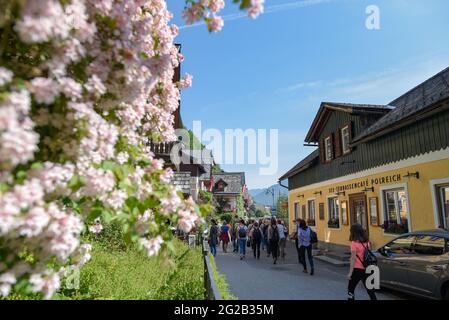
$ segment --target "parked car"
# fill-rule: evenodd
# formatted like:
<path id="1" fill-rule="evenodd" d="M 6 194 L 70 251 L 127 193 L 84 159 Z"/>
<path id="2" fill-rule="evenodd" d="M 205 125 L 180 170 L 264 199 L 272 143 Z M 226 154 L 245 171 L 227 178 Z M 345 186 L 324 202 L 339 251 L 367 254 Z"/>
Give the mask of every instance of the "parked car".
<path id="1" fill-rule="evenodd" d="M 378 249 L 376 254 L 380 271 L 380 277 L 381 287 L 397 290 L 413 295 L 433 299 L 440 299 L 449 300 L 449 231 L 440 229 L 424 231 L 414 232 L 401 235 Z"/>

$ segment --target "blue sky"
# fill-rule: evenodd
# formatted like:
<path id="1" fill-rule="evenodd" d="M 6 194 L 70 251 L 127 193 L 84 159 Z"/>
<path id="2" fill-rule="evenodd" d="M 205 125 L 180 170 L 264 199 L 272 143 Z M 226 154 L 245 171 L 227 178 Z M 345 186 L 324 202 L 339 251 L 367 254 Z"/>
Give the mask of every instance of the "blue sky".
<path id="1" fill-rule="evenodd" d="M 321 101 L 386 104 L 449 65 L 449 0 L 321 0 L 305 1 L 283 0 L 266 0 L 266 13 L 254 20 L 240 15 L 237 7 L 229 0 L 221 15 L 225 17 L 225 26 L 221 32 L 210 35 L 204 25 L 185 28 L 181 16 L 184 0 L 168 0 L 168 6 L 175 16 L 173 22 L 181 27 L 180 34 L 175 40 L 181 44 L 185 60 L 182 65 L 182 72 L 193 74 L 193 86 L 182 93 L 182 116 L 184 124 L 191 129 L 194 120 L 201 120 L 203 129 L 214 128 L 222 130 L 229 128 L 279 129 L 279 168 L 276 174 L 268 176 L 259 175 L 259 165 L 226 165 L 222 167 L 227 171 L 245 171 L 248 188 L 266 187 L 277 182 L 280 176 L 313 150 L 309 147 L 303 147 L 303 141 Z M 380 8 L 380 30 L 365 29 L 366 7 L 373 4 Z"/>

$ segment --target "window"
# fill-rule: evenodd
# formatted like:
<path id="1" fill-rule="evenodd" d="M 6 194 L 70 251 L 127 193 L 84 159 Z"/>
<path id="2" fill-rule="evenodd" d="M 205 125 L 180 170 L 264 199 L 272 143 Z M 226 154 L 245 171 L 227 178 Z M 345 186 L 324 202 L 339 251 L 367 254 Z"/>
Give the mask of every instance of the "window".
<path id="1" fill-rule="evenodd" d="M 331 161 L 333 158 L 332 141 L 331 136 L 325 138 L 325 160 L 327 161 Z"/>
<path id="2" fill-rule="evenodd" d="M 296 221 L 299 217 L 299 203 L 294 203 L 294 215 Z"/>
<path id="3" fill-rule="evenodd" d="M 306 220 L 306 206 L 304 205 L 302 205 L 302 209 L 301 218 L 304 220 Z"/>
<path id="4" fill-rule="evenodd" d="M 390 233 L 397 234 L 408 233 L 408 215 L 407 200 L 406 193 L 404 188 L 397 188 L 399 189 L 387 190 L 384 191 L 384 225 L 383 225 L 385 232 Z"/>
<path id="5" fill-rule="evenodd" d="M 422 236 L 417 236 L 417 240 L 415 246 L 414 245 L 415 251 L 415 253 L 423 255 L 433 255 L 431 256 L 441 255 L 445 253 L 445 240 L 444 238 L 428 235 L 420 235 Z"/>
<path id="6" fill-rule="evenodd" d="M 329 217 L 328 226 L 331 228 L 339 228 L 339 202 L 338 197 L 328 198 L 328 207 Z"/>
<path id="7" fill-rule="evenodd" d="M 441 186 L 436 186 L 437 192 L 438 202 L 439 208 L 439 212 L 440 226 L 444 228 L 449 228 L 449 185 L 439 185 Z"/>
<path id="8" fill-rule="evenodd" d="M 346 126 L 341 129 L 341 138 L 342 148 L 343 154 L 346 154 L 350 152 L 350 145 L 349 147 L 350 141 L 349 126 Z"/>
<path id="9" fill-rule="evenodd" d="M 413 245 L 415 240 L 415 236 L 406 236 L 397 239 L 391 242 L 384 247 L 385 252 L 389 254 L 412 254 L 413 252 Z"/>
<path id="10" fill-rule="evenodd" d="M 316 212 L 315 204 L 315 200 L 309 200 L 308 203 L 308 219 L 307 221 L 308 225 L 313 226 L 315 226 Z"/>

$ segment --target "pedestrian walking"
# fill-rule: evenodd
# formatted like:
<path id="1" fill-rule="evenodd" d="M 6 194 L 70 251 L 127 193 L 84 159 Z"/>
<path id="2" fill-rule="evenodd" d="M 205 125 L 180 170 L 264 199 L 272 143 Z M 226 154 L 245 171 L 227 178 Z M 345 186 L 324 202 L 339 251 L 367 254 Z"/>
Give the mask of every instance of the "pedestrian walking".
<path id="1" fill-rule="evenodd" d="M 355 294 L 354 296 L 355 288 L 361 280 L 371 300 L 377 300 L 377 298 L 374 289 L 368 289 L 366 286 L 366 282 L 368 275 L 366 272 L 366 263 L 365 259 L 367 250 L 371 250 L 371 245 L 368 236 L 366 232 L 360 224 L 352 224 L 350 231 L 351 250 L 350 267 L 348 277 L 349 282 L 348 285 L 348 300 L 355 300 Z"/>
<path id="2" fill-rule="evenodd" d="M 278 254 L 279 234 L 276 223 L 276 219 L 274 217 L 271 219 L 271 223 L 268 229 L 267 235 L 268 237 L 268 241 L 270 249 L 271 254 L 273 258 L 273 264 L 277 264 Z"/>
<path id="3" fill-rule="evenodd" d="M 268 238 L 267 234 L 268 230 L 268 224 L 266 219 L 263 220 L 262 231 L 262 237 L 263 235 L 262 242 L 262 250 L 266 250 L 267 252 L 267 257 L 271 256 L 270 255 L 270 252 L 268 242 Z"/>
<path id="4" fill-rule="evenodd" d="M 298 234 L 298 229 L 300 224 L 300 220 L 299 218 L 291 222 L 295 223 L 295 230 L 290 237 L 291 239 L 295 240 L 295 246 L 297 253 L 298 259 L 298 263 L 301 264 L 302 264 L 301 260 L 300 249 L 299 251 Z"/>
<path id="5" fill-rule="evenodd" d="M 285 259 L 285 248 L 286 244 L 285 227 L 280 219 L 278 219 L 277 222 L 277 228 L 279 235 L 278 254 L 278 256 L 282 258 L 283 259 Z"/>
<path id="6" fill-rule="evenodd" d="M 242 260 L 244 259 L 246 255 L 246 251 L 247 237 L 248 229 L 243 219 L 242 219 L 239 221 L 239 225 L 237 229 L 237 235 L 240 252 L 240 260 Z"/>
<path id="7" fill-rule="evenodd" d="M 260 252 L 262 237 L 262 232 L 259 226 L 259 222 L 255 222 L 251 231 L 250 234 L 252 241 L 252 246 L 254 257 L 254 258 L 259 259 L 260 259 Z"/>
<path id="8" fill-rule="evenodd" d="M 239 225 L 235 224 L 231 226 L 231 238 L 233 246 L 233 253 L 238 253 L 238 243 L 237 230 L 238 226 Z"/>
<path id="9" fill-rule="evenodd" d="M 209 243 L 211 254 L 215 257 L 217 253 L 218 235 L 218 231 L 219 231 L 216 220 L 212 218 L 211 222 L 212 224 L 209 231 Z"/>
<path id="10" fill-rule="evenodd" d="M 220 239 L 222 242 L 222 248 L 224 253 L 227 253 L 227 248 L 231 238 L 230 232 L 230 228 L 226 220 L 224 222 L 220 230 Z"/>
<path id="11" fill-rule="evenodd" d="M 301 220 L 299 225 L 298 232 L 298 244 L 300 253 L 300 257 L 303 268 L 303 273 L 308 273 L 307 268 L 307 264 L 305 256 L 307 252 L 307 256 L 310 266 L 311 270 L 310 275 L 314 275 L 314 266 L 312 252 L 312 234 L 313 232 L 311 228 L 307 226 L 306 220 Z"/>

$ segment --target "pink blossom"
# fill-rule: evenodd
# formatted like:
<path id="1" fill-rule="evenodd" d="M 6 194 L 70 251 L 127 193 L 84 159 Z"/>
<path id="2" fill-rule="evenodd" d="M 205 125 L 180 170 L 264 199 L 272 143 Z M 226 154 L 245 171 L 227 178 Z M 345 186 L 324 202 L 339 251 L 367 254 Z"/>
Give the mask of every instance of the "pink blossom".
<path id="1" fill-rule="evenodd" d="M 164 171 L 160 176 L 160 178 L 161 182 L 166 183 L 170 183 L 173 178 L 173 176 L 174 174 L 172 169 L 170 168 L 168 168 L 164 170 Z"/>
<path id="2" fill-rule="evenodd" d="M 29 89 L 31 93 L 33 93 L 36 102 L 46 104 L 51 104 L 59 93 L 59 87 L 57 83 L 49 78 L 37 77 L 30 81 Z"/>
<path id="3" fill-rule="evenodd" d="M 49 275 L 39 274 L 35 274 L 31 275 L 30 279 L 30 283 L 32 286 L 32 292 L 40 292 L 44 293 L 45 299 L 50 299 L 53 295 L 60 287 L 60 276 L 56 273 Z"/>
<path id="4" fill-rule="evenodd" d="M 17 128 L 12 128 L 5 132 L 0 134 L 0 162 L 9 163 L 14 166 L 19 165 L 17 164 L 25 163 L 33 159 L 35 153 L 38 149 L 37 145 L 39 137 L 34 131 L 23 129 L 25 128 L 15 127 Z"/>
<path id="5" fill-rule="evenodd" d="M 192 78 L 193 78 L 191 74 L 186 73 L 183 79 L 180 80 L 179 85 L 180 89 L 183 89 L 188 88 L 192 86 Z"/>
<path id="6" fill-rule="evenodd" d="M 118 210 L 122 208 L 126 199 L 128 198 L 128 195 L 126 191 L 122 190 L 114 190 L 108 195 L 102 198 L 103 202 L 108 206 L 113 209 Z"/>
<path id="7" fill-rule="evenodd" d="M 147 252 L 148 256 L 156 256 L 159 251 L 163 242 L 163 240 L 161 236 L 158 236 L 152 239 L 146 239 L 144 238 L 140 240 L 141 245 L 144 247 Z"/>
<path id="8" fill-rule="evenodd" d="M 101 233 L 100 232 L 104 229 L 103 228 L 102 224 L 98 223 L 95 223 L 95 224 L 89 227 L 89 231 L 95 234 Z"/>
<path id="9" fill-rule="evenodd" d="M 199 3 L 193 3 L 188 7 L 186 9 L 183 13 L 183 17 L 185 20 L 187 24 L 192 24 L 202 19 L 202 18 L 206 18 L 208 14 L 203 5 Z"/>
<path id="10" fill-rule="evenodd" d="M 62 78 L 59 80 L 60 88 L 61 92 L 67 97 L 71 99 L 77 99 L 81 98 L 82 94 L 82 88 L 81 84 L 80 84 L 71 78 L 65 77 L 67 78 Z"/>
<path id="11" fill-rule="evenodd" d="M 214 13 L 217 13 L 222 10 L 225 6 L 225 1 L 223 0 L 210 0 L 208 6 L 210 10 Z"/>
<path id="12" fill-rule="evenodd" d="M 107 90 L 100 78 L 95 75 L 93 75 L 88 81 L 85 85 L 85 89 L 86 88 L 88 92 L 92 93 L 96 96 L 98 97 L 104 94 L 106 91 Z"/>
<path id="13" fill-rule="evenodd" d="M 48 224 L 50 220 L 50 218 L 44 208 L 40 207 L 35 207 L 30 209 L 23 218 L 23 220 L 20 225 L 19 230 L 20 235 L 28 237 L 38 236 Z"/>
<path id="14" fill-rule="evenodd" d="M 255 19 L 258 15 L 262 14 L 264 10 L 264 0 L 250 0 L 250 6 L 248 9 L 248 14 L 251 18 Z"/>
<path id="15" fill-rule="evenodd" d="M 0 87 L 8 83 L 12 80 L 13 74 L 11 71 L 3 67 L 0 67 Z"/>

